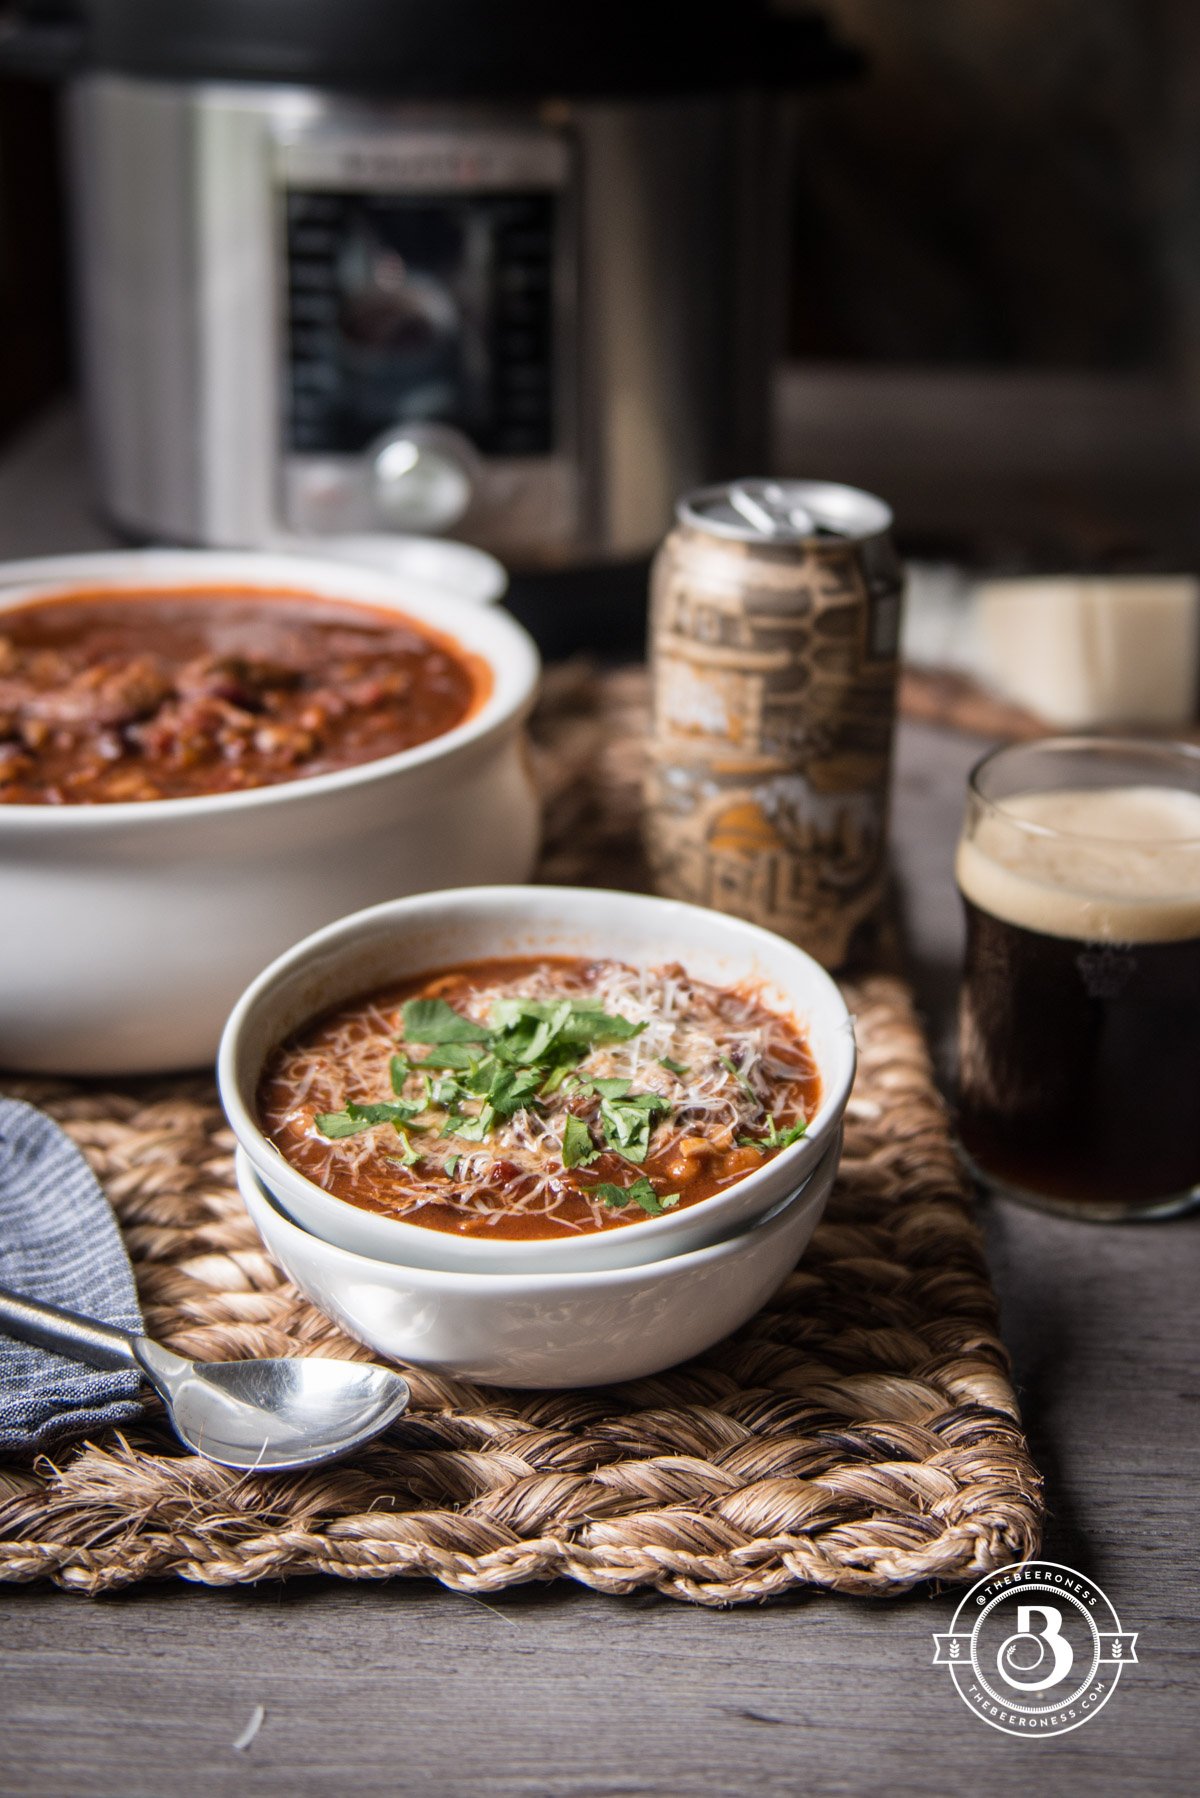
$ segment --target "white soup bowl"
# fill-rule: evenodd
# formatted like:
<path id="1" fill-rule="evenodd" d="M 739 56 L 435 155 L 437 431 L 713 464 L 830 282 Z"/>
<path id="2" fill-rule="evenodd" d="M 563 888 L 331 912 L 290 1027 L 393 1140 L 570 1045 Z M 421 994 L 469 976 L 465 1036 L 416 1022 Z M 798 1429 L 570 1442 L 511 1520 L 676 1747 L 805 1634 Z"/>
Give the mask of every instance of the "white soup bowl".
<path id="1" fill-rule="evenodd" d="M 227 1024 L 217 1064 L 222 1102 L 239 1143 L 279 1206 L 304 1228 L 348 1251 L 405 1266 L 492 1273 L 541 1273 L 625 1267 L 695 1249 L 745 1226 L 794 1193 L 835 1143 L 855 1072 L 853 1023 L 834 981 L 812 958 L 786 940 L 740 919 L 671 900 L 593 888 L 494 887 L 413 896 L 347 917 L 299 943 L 266 969 L 239 1000 Z M 747 986 L 769 1006 L 797 1022 L 815 1058 L 821 1078 L 821 1096 L 805 1136 L 727 1188 L 696 1204 L 601 1231 L 545 1240 L 499 1240 L 451 1234 L 369 1211 L 329 1193 L 293 1167 L 259 1127 L 255 1098 L 263 1071 L 274 1050 L 309 1020 L 345 1000 L 435 969 L 483 959 L 541 954 L 620 960 L 648 968 L 678 960 L 693 977 L 722 986 Z"/>
<path id="2" fill-rule="evenodd" d="M 835 1142 L 798 1192 L 743 1230 L 715 1244 L 640 1266 L 586 1272 L 483 1274 L 408 1267 L 355 1254 L 304 1230 L 281 1211 L 243 1149 L 237 1153 L 237 1180 L 249 1214 L 272 1257 L 307 1298 L 348 1333 L 383 1356 L 484 1383 L 527 1388 L 573 1388 L 642 1378 L 697 1355 L 736 1329 L 765 1304 L 792 1270 L 822 1216 L 834 1180 L 838 1156 Z"/>

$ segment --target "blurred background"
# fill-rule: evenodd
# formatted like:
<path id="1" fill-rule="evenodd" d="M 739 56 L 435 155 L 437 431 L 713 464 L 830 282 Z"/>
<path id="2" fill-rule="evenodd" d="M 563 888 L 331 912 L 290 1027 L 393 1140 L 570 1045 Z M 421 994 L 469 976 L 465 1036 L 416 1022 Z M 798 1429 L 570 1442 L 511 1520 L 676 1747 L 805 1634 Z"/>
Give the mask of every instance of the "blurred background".
<path id="1" fill-rule="evenodd" d="M 647 557 L 684 485 L 758 469 L 851 481 L 889 500 L 907 554 L 977 572 L 1191 570 L 1200 556 L 1200 14 L 1185 0 L 826 0 L 822 8 L 743 8 L 732 53 L 727 10 L 662 7 L 658 41 L 652 3 L 581 20 L 574 51 L 544 4 L 292 4 L 9 3 L 0 13 L 0 457 L 6 554 L 112 540 L 244 541 L 268 528 L 200 489 L 213 457 L 271 495 L 271 528 L 346 530 L 434 529 L 491 548 L 518 571 L 519 594 L 551 650 L 636 629 Z M 320 95 L 317 110 L 271 100 L 269 167 L 253 134 L 197 101 L 216 84 L 239 95 Z M 325 278 L 300 239 L 333 242 L 325 272 L 340 288 L 336 338 L 305 331 L 298 293 Z M 191 443 L 171 493 L 133 466 L 157 431 Z M 460 137 L 461 159 L 447 177 L 386 153 L 397 132 L 423 132 L 426 153 Z M 67 528 L 42 499 L 50 470 L 77 487 L 81 523 Z M 220 308 L 232 309 L 245 360 L 203 339 Z M 206 316 L 163 346 L 148 304 Z M 268 182 L 290 223 L 243 203 L 256 182 Z M 516 139 L 499 174 L 479 161 L 498 132 Z M 275 272 L 246 273 L 266 241 Z M 86 459 L 78 419 L 85 384 L 90 418 Z M 559 164 L 532 141 L 567 143 Z"/>
<path id="2" fill-rule="evenodd" d="M 812 97 L 799 112 L 788 364 L 780 382 L 786 454 L 888 492 L 911 535 L 940 552 L 1025 565 L 1195 564 L 1200 514 L 1195 503 L 1200 359 L 1200 13 L 1181 0 L 944 0 L 835 0 L 829 12 L 869 59 L 861 80 Z"/>

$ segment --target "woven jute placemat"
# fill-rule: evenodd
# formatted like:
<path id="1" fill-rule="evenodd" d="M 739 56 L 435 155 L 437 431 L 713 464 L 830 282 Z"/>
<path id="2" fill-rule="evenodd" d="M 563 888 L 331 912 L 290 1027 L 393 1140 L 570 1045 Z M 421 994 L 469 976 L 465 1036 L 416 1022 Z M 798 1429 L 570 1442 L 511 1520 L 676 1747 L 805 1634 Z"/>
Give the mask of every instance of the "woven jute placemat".
<path id="1" fill-rule="evenodd" d="M 92 1594 L 167 1575 L 222 1585 L 319 1571 L 352 1579 L 423 1575 L 472 1593 L 563 1575 L 610 1594 L 648 1588 L 712 1606 L 763 1598 L 806 1585 L 880 1597 L 929 1580 L 964 1581 L 1037 1552 L 1041 1514 L 1040 1482 L 1021 1431 L 982 1249 L 907 988 L 895 974 L 871 974 L 846 984 L 862 1051 L 841 1173 L 829 1210 L 800 1265 L 756 1319 L 703 1357 L 655 1378 L 603 1390 L 539 1393 L 495 1391 L 412 1368 L 413 1412 L 355 1461 L 303 1475 L 237 1475 L 182 1451 L 152 1408 L 143 1425 L 0 1470 L 0 1579 L 49 1580 Z M 148 1331 L 186 1355 L 213 1359 L 297 1353 L 368 1355 L 302 1299 L 270 1262 L 244 1212 L 232 1181 L 232 1143 L 206 1078 L 121 1086 L 7 1080 L 3 1085 L 51 1111 L 86 1152 L 115 1206 L 136 1271 Z M 535 728 L 535 758 L 547 808 L 545 880 L 640 885 L 637 818 L 645 690 L 640 675 L 567 668 L 553 672 Z"/>

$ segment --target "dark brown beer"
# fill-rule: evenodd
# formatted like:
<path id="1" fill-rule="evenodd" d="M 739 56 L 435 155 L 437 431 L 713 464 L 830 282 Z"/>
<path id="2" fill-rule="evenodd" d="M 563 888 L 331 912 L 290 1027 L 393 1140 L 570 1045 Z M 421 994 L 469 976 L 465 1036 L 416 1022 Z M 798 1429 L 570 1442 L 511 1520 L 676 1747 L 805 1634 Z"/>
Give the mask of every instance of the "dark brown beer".
<path id="1" fill-rule="evenodd" d="M 971 1159 L 989 1182 L 1064 1209 L 1103 1218 L 1166 1207 L 1200 1185 L 1200 885 L 1187 886 L 1192 867 L 1190 838 L 1157 856 L 1147 838 L 1133 844 L 1040 835 L 1029 847 L 1012 828 L 989 833 L 986 825 L 959 849 L 958 874 L 966 908 L 968 937 L 961 1010 L 959 1130 Z M 1158 814 L 1183 832 L 1200 820 L 1200 799 L 1178 791 Z M 1040 794 L 1037 818 L 1053 815 L 1055 794 Z M 1086 822 L 1095 824 L 1103 794 L 1092 793 Z M 1127 794 L 1117 824 L 1136 824 Z"/>

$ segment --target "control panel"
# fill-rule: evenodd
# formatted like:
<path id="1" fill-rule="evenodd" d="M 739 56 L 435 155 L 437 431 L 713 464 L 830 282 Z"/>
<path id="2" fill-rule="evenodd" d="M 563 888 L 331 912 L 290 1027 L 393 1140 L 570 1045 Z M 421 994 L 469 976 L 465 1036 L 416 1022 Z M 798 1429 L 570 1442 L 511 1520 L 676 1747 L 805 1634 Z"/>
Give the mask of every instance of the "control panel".
<path id="1" fill-rule="evenodd" d="M 501 551 L 536 519 L 535 537 L 570 539 L 576 527 L 575 362 L 570 148 L 565 138 L 550 132 L 314 133 L 279 146 L 283 305 L 281 454 L 286 522 L 299 531 L 454 530 Z"/>

